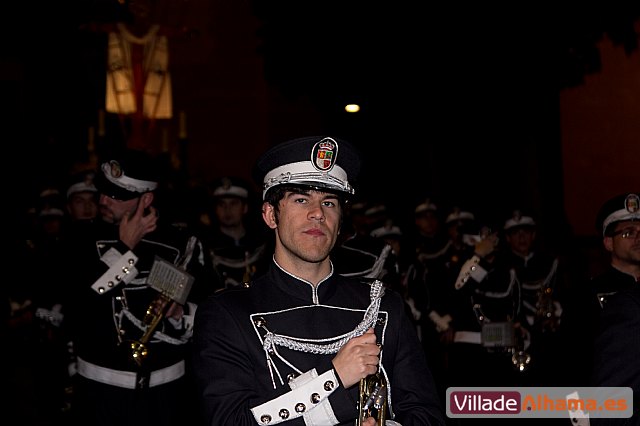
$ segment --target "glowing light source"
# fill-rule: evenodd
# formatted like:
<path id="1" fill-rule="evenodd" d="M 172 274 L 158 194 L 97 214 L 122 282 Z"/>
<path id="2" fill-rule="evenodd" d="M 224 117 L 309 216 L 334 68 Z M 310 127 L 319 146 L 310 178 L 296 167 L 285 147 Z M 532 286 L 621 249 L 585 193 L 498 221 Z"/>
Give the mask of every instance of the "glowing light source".
<path id="1" fill-rule="evenodd" d="M 347 104 L 345 107 L 345 111 L 349 113 L 356 113 L 360 111 L 360 106 L 357 104 Z"/>

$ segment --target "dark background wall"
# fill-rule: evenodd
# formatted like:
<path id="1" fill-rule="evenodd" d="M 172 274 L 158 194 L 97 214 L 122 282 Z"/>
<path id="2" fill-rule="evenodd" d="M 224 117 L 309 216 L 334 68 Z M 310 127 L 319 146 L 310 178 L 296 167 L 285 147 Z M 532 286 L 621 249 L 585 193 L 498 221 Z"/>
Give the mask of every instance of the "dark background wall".
<path id="1" fill-rule="evenodd" d="M 595 209 L 608 195 L 637 188 L 638 95 L 637 6 L 613 7 L 600 2 L 579 8 L 523 5 L 511 9 L 470 6 L 389 5 L 362 1 L 343 2 L 255 1 L 151 0 L 155 21 L 166 27 L 187 29 L 188 37 L 171 39 L 171 65 L 175 118 L 158 123 L 162 135 L 149 143 L 152 148 L 180 158 L 180 145 L 186 142 L 183 164 L 192 180 L 207 181 L 227 173 L 248 177 L 250 168 L 260 152 L 273 143 L 305 134 L 329 133 L 350 139 L 365 153 L 365 168 L 360 181 L 361 195 L 380 199 L 399 212 L 408 212 L 419 199 L 429 196 L 447 205 L 460 204 L 472 209 L 482 218 L 504 218 L 514 206 L 532 209 L 552 235 L 591 234 Z M 86 23 L 129 20 L 125 7 L 114 0 L 78 0 L 69 2 L 14 2 L 4 6 L 0 79 L 3 94 L 5 163 L 20 168 L 17 175 L 6 170 L 9 194 L 20 209 L 44 183 L 60 179 L 75 163 L 87 161 L 87 146 L 104 102 L 106 35 L 86 29 Z M 99 150 L 121 142 L 116 117 L 107 116 L 106 135 L 96 139 Z M 178 141 L 178 112 L 186 113 L 188 140 Z M 359 115 L 345 115 L 341 106 L 354 99 L 364 107 Z"/>

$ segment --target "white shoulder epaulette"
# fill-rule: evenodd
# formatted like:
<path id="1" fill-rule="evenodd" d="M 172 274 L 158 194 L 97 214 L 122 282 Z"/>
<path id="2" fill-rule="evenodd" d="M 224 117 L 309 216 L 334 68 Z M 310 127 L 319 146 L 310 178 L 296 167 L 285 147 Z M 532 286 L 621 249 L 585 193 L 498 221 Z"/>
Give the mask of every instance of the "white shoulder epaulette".
<path id="1" fill-rule="evenodd" d="M 122 282 L 126 284 L 132 281 L 138 273 L 135 265 L 139 258 L 130 250 L 123 255 L 114 248 L 110 248 L 100 259 L 110 267 L 91 287 L 95 291 L 100 294 L 108 292 Z"/>
<path id="2" fill-rule="evenodd" d="M 486 277 L 488 272 L 480 266 L 480 256 L 474 255 L 464 263 L 457 278 L 455 285 L 455 289 L 460 289 L 468 282 L 469 278 L 473 278 L 475 281 L 480 282 Z"/>

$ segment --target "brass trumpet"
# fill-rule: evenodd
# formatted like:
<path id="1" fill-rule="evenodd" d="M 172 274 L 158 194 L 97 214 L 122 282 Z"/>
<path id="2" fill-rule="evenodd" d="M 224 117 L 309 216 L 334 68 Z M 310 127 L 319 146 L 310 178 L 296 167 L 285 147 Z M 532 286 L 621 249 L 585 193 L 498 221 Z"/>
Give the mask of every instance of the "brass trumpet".
<path id="1" fill-rule="evenodd" d="M 359 387 L 359 392 L 358 417 L 356 422 L 356 426 L 361 426 L 367 417 L 375 417 L 377 426 L 384 426 L 388 409 L 387 402 L 387 383 L 385 377 L 378 372 L 360 380 Z"/>
<path id="2" fill-rule="evenodd" d="M 148 307 L 143 321 L 146 326 L 145 332 L 139 340 L 129 341 L 130 356 L 137 365 L 140 366 L 148 354 L 148 349 L 147 345 L 149 341 L 163 317 L 167 307 L 171 299 L 165 295 L 160 294 L 152 304 Z"/>
<path id="3" fill-rule="evenodd" d="M 524 372 L 528 370 L 532 361 L 532 357 L 525 349 L 525 338 L 523 328 L 519 325 L 516 327 L 514 327 L 514 338 L 515 342 L 513 347 L 511 349 L 512 354 L 511 361 L 514 368 L 519 372 Z"/>
<path id="4" fill-rule="evenodd" d="M 143 336 L 139 340 L 127 341 L 130 356 L 139 367 L 149 353 L 147 345 L 152 336 L 164 317 L 171 302 L 174 301 L 181 305 L 185 304 L 194 280 L 192 276 L 184 271 L 184 266 L 178 267 L 156 256 L 147 280 L 147 284 L 152 288 L 158 291 L 158 294 L 148 307 L 142 322 L 145 327 Z"/>

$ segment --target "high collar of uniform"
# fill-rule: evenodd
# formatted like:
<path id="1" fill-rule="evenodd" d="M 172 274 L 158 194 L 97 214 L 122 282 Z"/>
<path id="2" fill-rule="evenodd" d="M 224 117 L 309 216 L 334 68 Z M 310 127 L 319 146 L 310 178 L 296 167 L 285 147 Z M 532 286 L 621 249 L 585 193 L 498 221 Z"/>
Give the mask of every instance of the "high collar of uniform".
<path id="1" fill-rule="evenodd" d="M 307 303 L 320 303 L 332 290 L 335 285 L 335 278 L 333 266 L 329 275 L 322 280 L 315 286 L 310 282 L 294 275 L 283 269 L 278 265 L 274 259 L 271 264 L 268 272 L 270 280 L 280 289 L 290 295 L 305 301 Z"/>

